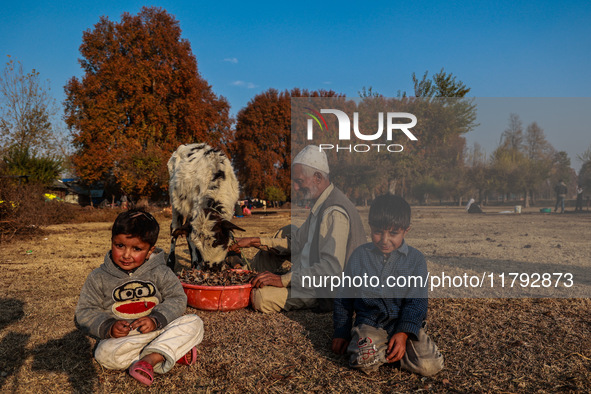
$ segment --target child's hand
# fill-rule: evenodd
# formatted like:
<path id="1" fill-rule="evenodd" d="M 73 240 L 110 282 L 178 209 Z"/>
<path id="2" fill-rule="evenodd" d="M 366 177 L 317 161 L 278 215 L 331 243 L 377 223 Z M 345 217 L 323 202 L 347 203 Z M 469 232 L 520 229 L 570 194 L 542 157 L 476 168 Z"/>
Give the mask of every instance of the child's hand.
<path id="1" fill-rule="evenodd" d="M 408 336 L 405 332 L 401 332 L 393 335 L 390 339 L 388 343 L 388 347 L 386 357 L 387 361 L 391 363 L 398 361 L 403 357 L 406 351 L 406 343 Z"/>
<path id="2" fill-rule="evenodd" d="M 334 338 L 332 342 L 332 351 L 337 354 L 344 354 L 350 342 L 343 338 Z"/>
<path id="3" fill-rule="evenodd" d="M 117 320 L 111 327 L 110 332 L 110 336 L 113 338 L 118 338 L 123 337 L 128 335 L 131 329 L 130 325 L 127 321 L 123 320 Z"/>
<path id="4" fill-rule="evenodd" d="M 138 332 L 144 334 L 144 333 L 148 333 L 153 331 L 156 329 L 156 325 L 154 320 L 147 316 L 145 316 L 138 319 L 131 323 L 131 329 L 137 329 Z"/>

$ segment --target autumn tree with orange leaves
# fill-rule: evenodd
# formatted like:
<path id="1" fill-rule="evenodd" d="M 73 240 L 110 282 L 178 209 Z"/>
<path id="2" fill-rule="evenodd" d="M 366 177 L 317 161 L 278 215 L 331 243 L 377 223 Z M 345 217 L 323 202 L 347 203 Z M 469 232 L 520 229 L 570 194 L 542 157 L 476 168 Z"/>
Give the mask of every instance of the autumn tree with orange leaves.
<path id="1" fill-rule="evenodd" d="M 229 105 L 225 98 L 216 96 L 211 87 L 198 72 L 196 59 L 187 40 L 182 38 L 178 21 L 163 9 L 143 7 L 138 15 L 123 14 L 120 22 L 114 22 L 103 16 L 92 30 L 85 31 L 80 49 L 82 57 L 79 61 L 85 73 L 81 80 L 75 77 L 71 78 L 65 87 L 65 120 L 72 134 L 76 151 L 73 160 L 78 176 L 88 184 L 101 182 L 115 194 L 122 193 L 138 196 L 161 196 L 168 186 L 167 162 L 172 152 L 181 144 L 205 142 L 225 150 L 231 136 L 231 123 L 229 117 Z"/>
<path id="2" fill-rule="evenodd" d="M 296 88 L 280 92 L 272 88 L 255 96 L 238 114 L 234 141 L 231 145 L 232 157 L 241 187 L 245 195 L 256 198 L 273 199 L 266 190 L 270 187 L 275 187 L 283 191 L 288 199 L 291 193 L 291 97 L 332 97 L 341 96 L 332 91 L 309 91 Z"/>

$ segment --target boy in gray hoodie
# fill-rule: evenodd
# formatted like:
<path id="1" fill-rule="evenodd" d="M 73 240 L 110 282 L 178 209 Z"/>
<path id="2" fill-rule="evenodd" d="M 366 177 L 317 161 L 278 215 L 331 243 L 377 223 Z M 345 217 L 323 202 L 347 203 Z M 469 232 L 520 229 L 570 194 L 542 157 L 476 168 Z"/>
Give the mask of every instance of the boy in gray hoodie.
<path id="1" fill-rule="evenodd" d="M 82 288 L 74 319 L 78 327 L 88 334 L 99 339 L 94 356 L 101 365 L 109 369 L 129 369 L 129 374 L 142 383 L 148 385 L 153 382 L 154 372 L 162 374 L 168 372 L 176 363 L 191 364 L 195 362 L 196 346 L 203 339 L 203 322 L 197 315 L 184 315 L 187 299 L 179 280 L 166 264 L 166 254 L 155 246 L 159 231 L 159 225 L 152 215 L 142 210 L 132 210 L 121 213 L 116 219 L 112 229 L 111 250 L 107 253 L 101 266 L 91 272 Z"/>

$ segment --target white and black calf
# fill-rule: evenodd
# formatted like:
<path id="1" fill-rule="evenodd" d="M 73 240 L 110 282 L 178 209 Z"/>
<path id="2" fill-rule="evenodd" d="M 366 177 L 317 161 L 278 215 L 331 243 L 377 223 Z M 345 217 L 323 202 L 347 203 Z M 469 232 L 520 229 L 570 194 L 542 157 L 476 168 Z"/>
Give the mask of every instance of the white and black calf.
<path id="1" fill-rule="evenodd" d="M 230 162 L 223 152 L 204 143 L 181 145 L 172 155 L 168 162 L 170 203 L 172 207 L 171 244 L 168 266 L 174 270 L 176 262 L 175 250 L 176 240 L 179 235 L 185 235 L 189 246 L 192 267 L 201 268 L 204 263 L 208 269 L 220 267 L 226 257 L 228 245 L 233 238 L 233 230 L 245 231 L 231 222 L 235 205 L 239 196 L 239 185 Z"/>

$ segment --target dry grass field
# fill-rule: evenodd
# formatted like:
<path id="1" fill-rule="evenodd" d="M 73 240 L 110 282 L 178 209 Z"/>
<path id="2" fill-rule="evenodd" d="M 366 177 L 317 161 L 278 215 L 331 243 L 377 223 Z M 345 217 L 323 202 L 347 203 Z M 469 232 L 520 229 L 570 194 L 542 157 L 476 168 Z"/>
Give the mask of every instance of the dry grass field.
<path id="1" fill-rule="evenodd" d="M 348 368 L 345 357 L 330 353 L 332 323 L 331 314 L 317 314 L 307 311 L 263 315 L 247 309 L 229 312 L 206 312 L 187 307 L 187 313 L 196 313 L 203 319 L 206 331 L 195 366 L 176 366 L 170 373 L 156 377 L 153 385 L 146 389 L 123 371 L 105 370 L 91 358 L 94 341 L 82 335 L 74 328 L 73 316 L 80 289 L 89 272 L 100 265 L 109 246 L 111 222 L 81 222 L 77 223 L 47 226 L 40 237 L 3 243 L 0 261 L 0 392 L 107 392 L 111 393 L 160 392 L 399 392 L 521 393 L 590 392 L 591 379 L 591 294 L 578 298 L 434 298 L 429 301 L 428 331 L 445 356 L 446 368 L 435 377 L 423 378 L 385 365 L 370 377 Z M 425 254 L 430 270 L 440 270 L 452 264 L 466 270 L 475 265 L 493 267 L 509 262 L 524 266 L 555 267 L 559 265 L 583 278 L 591 272 L 591 214 L 542 214 L 533 209 L 520 214 L 498 214 L 497 208 L 487 208 L 485 215 L 469 215 L 460 208 L 415 207 L 413 211 L 413 227 L 406 240 Z M 247 230 L 246 236 L 270 235 L 291 220 L 289 210 L 236 219 L 236 223 Z M 170 214 L 155 212 L 162 228 L 158 246 L 168 251 Z M 360 209 L 363 218 L 367 218 L 367 209 Z M 176 250 L 186 249 L 181 243 Z"/>

